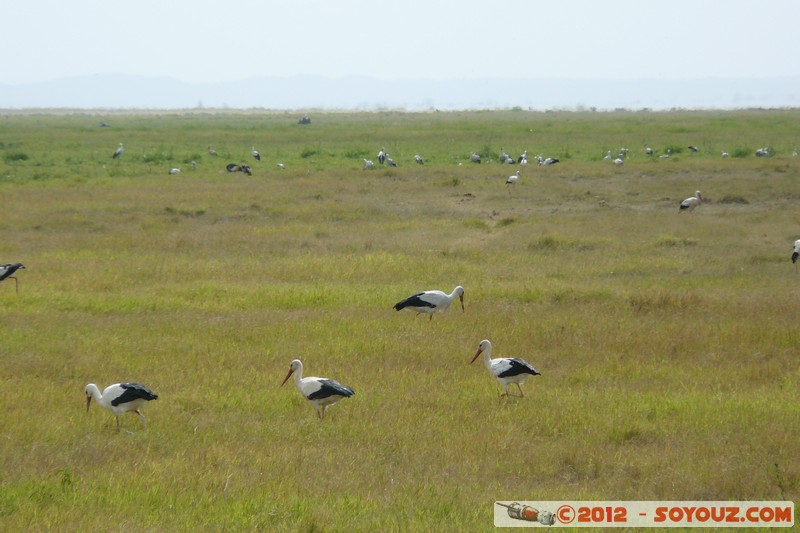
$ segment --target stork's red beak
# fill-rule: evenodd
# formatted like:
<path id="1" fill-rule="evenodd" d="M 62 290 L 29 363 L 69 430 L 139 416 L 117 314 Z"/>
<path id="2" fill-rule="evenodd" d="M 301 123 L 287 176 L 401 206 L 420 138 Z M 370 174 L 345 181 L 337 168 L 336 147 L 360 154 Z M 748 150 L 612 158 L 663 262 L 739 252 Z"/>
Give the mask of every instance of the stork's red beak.
<path id="1" fill-rule="evenodd" d="M 87 396 L 86 407 L 87 405 L 87 413 L 89 410 L 90 404 L 92 396 Z"/>
<path id="2" fill-rule="evenodd" d="M 478 357 L 483 351 L 483 348 L 479 347 L 476 353 L 470 362 L 471 365 Z"/>
<path id="3" fill-rule="evenodd" d="M 291 370 L 289 371 L 281 384 L 281 386 L 286 383 L 293 373 L 294 371 L 293 369 L 289 369 Z"/>
<path id="4" fill-rule="evenodd" d="M 464 298 L 462 293 L 461 295 L 459 295 L 461 305 L 462 309 L 462 313 L 463 312 L 465 311 L 464 302 Z"/>

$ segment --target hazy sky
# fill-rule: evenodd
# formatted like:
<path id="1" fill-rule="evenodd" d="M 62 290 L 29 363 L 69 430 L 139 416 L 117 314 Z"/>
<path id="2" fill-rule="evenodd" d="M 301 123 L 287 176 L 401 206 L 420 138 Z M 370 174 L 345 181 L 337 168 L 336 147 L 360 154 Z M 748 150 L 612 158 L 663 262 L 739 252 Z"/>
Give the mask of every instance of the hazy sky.
<path id="1" fill-rule="evenodd" d="M 800 0 L 674 0 L 667 2 L 632 0 L 398 0 L 391 2 L 363 0 L 138 0 L 132 3 L 106 0 L 7 0 L 1 8 L 3 27 L 0 38 L 0 84 L 18 84 L 80 75 L 114 73 L 172 77 L 189 83 L 306 74 L 336 77 L 359 75 L 382 79 L 415 78 L 531 78 L 684 79 L 710 77 L 800 76 Z"/>

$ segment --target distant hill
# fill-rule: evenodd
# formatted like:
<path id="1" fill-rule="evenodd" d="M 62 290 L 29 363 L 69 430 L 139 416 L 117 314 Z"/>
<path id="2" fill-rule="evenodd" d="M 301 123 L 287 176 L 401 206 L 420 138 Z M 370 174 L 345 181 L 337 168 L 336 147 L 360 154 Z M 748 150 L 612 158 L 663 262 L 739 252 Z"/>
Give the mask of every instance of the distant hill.
<path id="1" fill-rule="evenodd" d="M 751 79 L 719 78 L 666 81 L 648 79 L 642 80 L 519 79 L 511 80 L 484 78 L 442 81 L 430 80 L 382 80 L 365 77 L 328 78 L 315 76 L 265 77 L 218 83 L 188 83 L 170 78 L 104 74 L 19 85 L 0 85 L 0 109 L 49 108 L 120 109 L 260 108 L 282 110 L 320 109 L 325 110 L 372 110 L 389 109 L 418 110 L 499 109 L 516 107 L 536 110 L 573 109 L 716 109 L 800 107 L 800 77 Z"/>

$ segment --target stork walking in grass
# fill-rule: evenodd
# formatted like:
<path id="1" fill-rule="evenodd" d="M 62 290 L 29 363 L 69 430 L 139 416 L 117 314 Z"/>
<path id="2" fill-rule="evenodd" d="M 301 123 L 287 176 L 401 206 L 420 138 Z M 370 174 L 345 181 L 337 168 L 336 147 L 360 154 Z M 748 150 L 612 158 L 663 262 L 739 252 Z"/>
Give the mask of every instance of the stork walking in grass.
<path id="1" fill-rule="evenodd" d="M 415 317 L 422 313 L 428 313 L 431 321 L 435 312 L 443 312 L 447 310 L 452 302 L 457 298 L 459 298 L 463 313 L 464 310 L 464 290 L 462 286 L 457 286 L 449 295 L 439 290 L 432 290 L 420 292 L 412 295 L 395 304 L 393 308 L 398 311 L 404 309 L 408 309 L 416 312 Z"/>
<path id="2" fill-rule="evenodd" d="M 528 377 L 540 375 L 540 372 L 536 370 L 533 366 L 523 359 L 519 358 L 491 358 L 492 346 L 490 340 L 482 340 L 477 351 L 470 362 L 471 365 L 482 353 L 486 368 L 498 381 L 502 385 L 504 392 L 500 394 L 502 398 L 510 395 L 508 389 L 509 384 L 513 383 L 517 385 L 519 392 L 519 397 L 525 397 L 520 386 Z"/>
<path id="3" fill-rule="evenodd" d="M 689 197 L 681 202 L 679 208 L 680 211 L 686 211 L 691 212 L 698 206 L 702 203 L 702 196 L 700 191 L 698 190 L 693 197 Z"/>
<path id="4" fill-rule="evenodd" d="M 794 242 L 794 244 L 791 257 L 792 262 L 795 266 L 797 273 L 797 261 L 799 256 L 800 258 L 800 239 L 799 239 Z"/>
<path id="5" fill-rule="evenodd" d="M 521 171 L 517 170 L 515 174 L 508 177 L 505 182 L 507 186 L 516 185 L 518 182 L 520 178 Z"/>
<path id="6" fill-rule="evenodd" d="M 254 146 L 252 148 L 251 154 L 256 160 L 260 161 L 261 159 L 260 153 L 256 150 Z"/>
<path id="7" fill-rule="evenodd" d="M 325 413 L 328 406 L 335 403 L 344 398 L 351 397 L 355 394 L 352 388 L 343 385 L 335 380 L 325 378 L 313 377 L 303 377 L 303 364 L 298 358 L 291 362 L 289 371 L 281 384 L 282 387 L 289 379 L 293 374 L 295 383 L 300 393 L 312 404 L 316 411 L 320 420 L 324 419 Z"/>
<path id="8" fill-rule="evenodd" d="M 15 279 L 15 284 L 16 292 L 18 295 L 18 280 L 14 274 L 20 269 L 26 269 L 22 263 L 14 263 L 12 264 L 8 264 L 0 265 L 0 282 L 9 279 Z"/>
<path id="9" fill-rule="evenodd" d="M 126 412 L 133 412 L 141 418 L 144 430 L 146 428 L 146 421 L 140 410 L 146 402 L 157 399 L 158 395 L 146 387 L 136 383 L 119 383 L 108 386 L 101 393 L 96 384 L 90 383 L 85 388 L 87 412 L 93 399 L 100 405 L 114 414 L 117 422 L 117 431 L 120 431 L 120 415 Z"/>
<path id="10" fill-rule="evenodd" d="M 112 156 L 112 159 L 116 159 L 120 157 L 123 153 L 124 149 L 123 143 L 119 143 L 118 147 L 115 151 Z"/>

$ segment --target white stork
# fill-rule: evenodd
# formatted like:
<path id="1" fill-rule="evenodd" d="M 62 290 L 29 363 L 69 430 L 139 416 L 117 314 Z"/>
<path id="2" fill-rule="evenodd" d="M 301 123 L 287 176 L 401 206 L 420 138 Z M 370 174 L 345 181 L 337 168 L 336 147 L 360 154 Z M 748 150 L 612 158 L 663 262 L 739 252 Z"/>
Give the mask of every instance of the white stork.
<path id="1" fill-rule="evenodd" d="M 481 157 L 478 153 L 472 152 L 470 156 L 470 158 L 471 162 L 480 164 L 481 162 Z"/>
<path id="2" fill-rule="evenodd" d="M 800 255 L 800 239 L 799 239 L 795 241 L 793 248 L 791 257 L 793 265 L 794 263 L 797 271 L 797 260 Z"/>
<path id="3" fill-rule="evenodd" d="M 510 383 L 516 383 L 521 397 L 525 397 L 520 385 L 531 375 L 536 376 L 541 374 L 535 368 L 526 361 L 520 358 L 491 358 L 492 346 L 490 340 L 482 340 L 476 353 L 470 362 L 471 365 L 483 352 L 484 358 L 484 362 L 488 370 L 499 382 L 504 390 L 500 397 L 509 396 L 508 387 Z"/>
<path id="4" fill-rule="evenodd" d="M 695 153 L 699 152 L 699 148 L 693 145 L 689 145 L 691 146 L 688 146 L 688 149 L 694 153 Z"/>
<path id="5" fill-rule="evenodd" d="M 417 153 L 414 157 L 416 163 L 422 165 L 424 164 L 424 161 L 422 157 L 418 154 Z"/>
<path id="6" fill-rule="evenodd" d="M 218 155 L 216 151 L 209 145 L 207 148 L 207 150 L 208 154 L 212 156 L 216 156 Z"/>
<path id="7" fill-rule="evenodd" d="M 123 143 L 120 143 L 118 147 L 113 154 L 112 158 L 115 159 L 120 157 L 124 150 Z"/>
<path id="8" fill-rule="evenodd" d="M 354 391 L 335 380 L 316 377 L 302 377 L 303 369 L 303 363 L 298 359 L 294 359 L 290 365 L 290 369 L 282 383 L 281 386 L 294 374 L 294 380 L 297 387 L 300 392 L 314 407 L 321 421 L 324 418 L 327 407 L 332 404 L 346 397 L 350 397 L 354 395 Z"/>
<path id="9" fill-rule="evenodd" d="M 281 170 L 285 170 L 285 164 L 281 162 L 280 162 L 276 164 L 276 167 Z"/>
<path id="10" fill-rule="evenodd" d="M 617 166 L 623 166 L 624 162 L 625 161 L 621 158 L 619 157 L 615 159 L 614 159 L 613 163 Z"/>
<path id="11" fill-rule="evenodd" d="M 171 168 L 169 172 L 170 175 L 174 175 L 178 174 L 182 172 L 182 169 L 179 167 L 173 167 L 175 168 Z"/>
<path id="12" fill-rule="evenodd" d="M 690 197 L 682 201 L 678 210 L 683 211 L 687 210 L 691 212 L 698 206 L 702 203 L 702 196 L 700 191 L 698 190 L 693 197 Z"/>
<path id="13" fill-rule="evenodd" d="M 374 164 L 373 161 L 368 159 L 364 158 L 364 164 L 363 169 L 372 169 L 374 168 Z"/>
<path id="14" fill-rule="evenodd" d="M 387 154 L 385 150 L 385 147 L 382 147 L 378 153 L 377 158 L 380 164 L 383 165 L 387 156 Z"/>
<path id="15" fill-rule="evenodd" d="M 652 148 L 648 145 L 645 145 L 645 151 L 646 155 L 651 156 L 655 153 L 654 152 Z"/>
<path id="16" fill-rule="evenodd" d="M 507 186 L 512 185 L 514 185 L 519 181 L 520 177 L 521 171 L 518 170 L 515 175 L 512 175 L 507 178 L 505 182 Z"/>
<path id="17" fill-rule="evenodd" d="M 141 419 L 145 430 L 146 426 L 145 417 L 141 414 L 140 409 L 146 402 L 157 399 L 158 395 L 142 385 L 134 383 L 119 383 L 108 386 L 102 393 L 94 383 L 90 383 L 85 388 L 87 411 L 88 412 L 92 398 L 101 406 L 112 412 L 116 416 L 118 432 L 120 428 L 120 415 L 130 411 L 136 413 Z"/>
<path id="18" fill-rule="evenodd" d="M 417 293 L 395 304 L 393 308 L 398 311 L 406 308 L 416 312 L 415 318 L 422 313 L 428 313 L 431 321 L 435 312 L 443 312 L 447 310 L 452 302 L 458 296 L 462 309 L 464 312 L 464 290 L 462 286 L 457 286 L 451 294 L 447 295 L 443 291 L 435 290 L 425 291 Z"/>
<path id="19" fill-rule="evenodd" d="M 610 150 L 609 149 L 607 153 L 603 158 L 603 159 L 608 161 L 612 160 L 613 156 L 612 155 L 612 151 Z"/>
<path id="20" fill-rule="evenodd" d="M 8 264 L 0 265 L 0 281 L 8 279 L 15 279 L 15 284 L 16 292 L 18 295 L 18 280 L 14 275 L 18 269 L 26 269 L 22 263 L 14 263 L 12 264 Z"/>
<path id="21" fill-rule="evenodd" d="M 260 161 L 261 159 L 260 153 L 256 150 L 254 146 L 252 148 L 251 154 L 256 160 Z"/>

